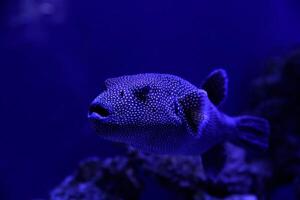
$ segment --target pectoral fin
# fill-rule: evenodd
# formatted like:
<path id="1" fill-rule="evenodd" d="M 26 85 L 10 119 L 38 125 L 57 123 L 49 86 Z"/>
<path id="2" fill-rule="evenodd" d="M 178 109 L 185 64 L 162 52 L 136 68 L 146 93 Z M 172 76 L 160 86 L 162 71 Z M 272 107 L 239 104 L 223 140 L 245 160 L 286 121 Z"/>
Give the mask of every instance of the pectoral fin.
<path id="1" fill-rule="evenodd" d="M 207 105 L 207 95 L 205 91 L 201 90 L 195 90 L 179 98 L 179 100 L 178 100 L 181 112 L 181 116 L 189 132 L 194 136 L 199 137 L 201 134 L 201 130 L 206 123 L 207 123 L 208 117 L 206 109 Z"/>

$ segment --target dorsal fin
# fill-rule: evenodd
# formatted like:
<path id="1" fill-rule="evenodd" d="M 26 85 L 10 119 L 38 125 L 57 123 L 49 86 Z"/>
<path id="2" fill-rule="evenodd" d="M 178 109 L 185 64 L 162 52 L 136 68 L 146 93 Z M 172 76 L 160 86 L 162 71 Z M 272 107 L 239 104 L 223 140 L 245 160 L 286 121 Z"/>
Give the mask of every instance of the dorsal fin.
<path id="1" fill-rule="evenodd" d="M 206 91 L 211 102 L 215 105 L 219 105 L 225 98 L 227 94 L 228 84 L 228 80 L 226 71 L 222 69 L 218 69 L 210 73 L 203 83 L 201 88 L 205 90 Z"/>

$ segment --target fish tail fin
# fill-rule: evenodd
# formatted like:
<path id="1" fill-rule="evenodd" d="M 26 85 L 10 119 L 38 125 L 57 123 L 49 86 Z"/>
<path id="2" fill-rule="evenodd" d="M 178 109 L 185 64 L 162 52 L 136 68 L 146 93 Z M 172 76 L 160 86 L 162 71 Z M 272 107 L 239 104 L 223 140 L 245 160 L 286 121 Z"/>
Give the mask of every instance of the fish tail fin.
<path id="1" fill-rule="evenodd" d="M 262 118 L 253 116 L 249 116 L 245 115 L 245 116 L 236 117 L 236 125 L 239 132 L 238 135 L 236 142 L 237 142 L 237 145 L 242 146 L 248 148 L 252 150 L 266 150 L 268 147 L 268 141 L 270 133 L 270 130 L 268 121 Z"/>

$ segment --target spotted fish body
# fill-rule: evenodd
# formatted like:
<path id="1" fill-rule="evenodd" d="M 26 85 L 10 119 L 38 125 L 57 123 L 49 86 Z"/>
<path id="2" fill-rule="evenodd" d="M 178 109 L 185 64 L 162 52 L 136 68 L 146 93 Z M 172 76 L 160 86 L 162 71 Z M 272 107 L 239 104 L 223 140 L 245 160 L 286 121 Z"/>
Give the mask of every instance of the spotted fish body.
<path id="1" fill-rule="evenodd" d="M 200 88 L 177 76 L 166 74 L 157 74 L 153 73 L 123 76 L 115 78 L 107 79 L 105 83 L 107 90 L 102 92 L 91 104 L 89 112 L 89 117 L 99 135 L 108 140 L 125 143 L 133 146 L 140 150 L 153 153 L 162 154 L 181 154 L 198 155 L 207 151 L 217 145 L 229 140 L 238 144 L 262 148 L 267 148 L 268 124 L 266 120 L 256 117 L 249 116 L 231 117 L 226 115 L 218 110 L 217 106 L 223 101 L 227 93 L 227 76 L 225 70 L 216 70 L 207 77 Z"/>

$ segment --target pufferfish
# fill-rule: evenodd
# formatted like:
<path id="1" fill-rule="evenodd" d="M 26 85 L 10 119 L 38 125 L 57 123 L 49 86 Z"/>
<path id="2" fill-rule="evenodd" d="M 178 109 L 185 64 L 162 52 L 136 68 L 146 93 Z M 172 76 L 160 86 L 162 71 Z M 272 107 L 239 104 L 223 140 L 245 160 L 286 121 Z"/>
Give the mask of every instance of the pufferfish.
<path id="1" fill-rule="evenodd" d="M 200 88 L 177 76 L 168 74 L 145 73 L 145 74 L 130 75 L 107 79 L 105 83 L 107 89 L 97 96 L 91 104 L 89 110 L 88 117 L 101 137 L 108 140 L 124 143 L 132 146 L 141 151 L 158 154 L 193 155 L 200 155 L 215 151 L 216 147 L 228 141 L 236 144 L 253 148 L 266 149 L 268 145 L 269 125 L 265 119 L 253 116 L 229 116 L 219 111 L 218 107 L 223 101 L 227 94 L 227 88 L 228 81 L 226 71 L 222 69 L 217 69 L 210 74 L 203 82 Z"/>

